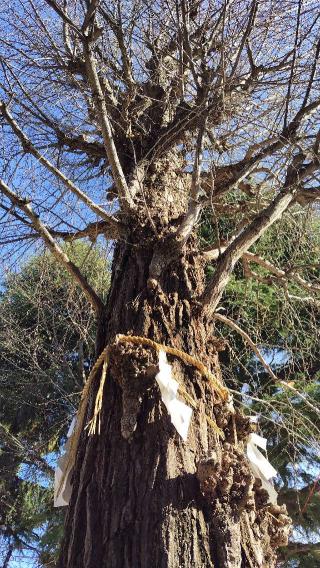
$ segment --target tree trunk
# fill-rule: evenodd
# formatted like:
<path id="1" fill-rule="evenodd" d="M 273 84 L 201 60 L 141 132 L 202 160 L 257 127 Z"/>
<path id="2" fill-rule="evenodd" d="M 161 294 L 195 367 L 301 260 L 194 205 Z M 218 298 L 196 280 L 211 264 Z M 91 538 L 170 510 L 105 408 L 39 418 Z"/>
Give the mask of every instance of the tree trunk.
<path id="1" fill-rule="evenodd" d="M 219 400 L 203 377 L 191 366 L 187 366 L 175 358 L 169 358 L 175 377 L 198 403 L 198 410 L 194 411 L 187 442 L 183 442 L 171 423 L 154 379 L 157 369 L 157 357 L 153 349 L 123 343 L 113 344 L 104 395 L 100 434 L 89 437 L 84 431 L 81 437 L 73 479 L 73 494 L 68 510 L 59 568 L 162 568 L 213 567 L 217 568 L 270 567 L 275 565 L 274 547 L 284 542 L 288 523 L 283 511 L 267 504 L 265 493 L 256 485 L 242 450 L 250 428 L 248 420 L 231 413 L 229 408 Z M 111 287 L 105 319 L 100 322 L 97 351 L 112 343 L 118 333 L 143 336 L 184 351 L 198 358 L 220 378 L 218 355 L 221 343 L 215 339 L 212 323 L 204 319 L 192 300 L 203 291 L 205 276 L 201 258 L 194 253 L 197 243 L 194 236 L 180 255 L 166 266 L 158 280 L 148 278 L 154 250 L 154 236 L 150 237 L 141 229 L 132 233 L 128 243 L 120 242 L 115 249 Z M 206 421 L 204 411 L 223 429 L 226 438 L 223 442 Z M 88 420 L 91 415 L 98 382 L 98 378 L 88 406 Z"/>

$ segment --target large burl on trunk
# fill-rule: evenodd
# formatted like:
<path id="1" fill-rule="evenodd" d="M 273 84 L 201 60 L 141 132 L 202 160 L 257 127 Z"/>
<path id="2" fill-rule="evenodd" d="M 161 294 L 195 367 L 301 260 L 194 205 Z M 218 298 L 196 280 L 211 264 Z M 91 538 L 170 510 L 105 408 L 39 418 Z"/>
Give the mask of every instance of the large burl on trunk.
<path id="1" fill-rule="evenodd" d="M 244 456 L 244 446 L 250 427 L 248 420 L 237 414 L 232 414 L 228 405 L 222 402 L 209 385 L 192 366 L 186 366 L 177 359 L 169 358 L 174 368 L 175 377 L 198 403 L 198 409 L 194 412 L 187 442 L 183 442 L 171 423 L 154 379 L 157 369 L 157 355 L 153 349 L 122 343 L 113 345 L 105 389 L 100 433 L 90 438 L 84 431 L 81 437 L 74 474 L 72 498 L 67 515 L 64 541 L 59 566 L 66 568 L 140 568 L 213 567 L 217 568 L 270 567 L 275 565 L 275 548 L 287 541 L 288 519 L 281 508 L 267 504 L 267 496 L 254 479 Z M 139 335 L 180 349 L 198 358 L 213 371 L 221 381 L 217 352 L 224 346 L 214 336 L 213 324 L 202 316 L 193 300 L 203 289 L 205 277 L 201 256 L 196 254 L 196 237 L 191 238 L 179 256 L 167 264 L 158 280 L 149 277 L 156 239 L 147 237 L 147 230 L 140 228 L 127 242 L 117 244 L 114 256 L 111 289 L 106 313 L 99 327 L 98 351 L 115 340 L 117 333 Z M 207 423 L 204 412 L 212 417 L 225 434 L 224 442 Z M 89 404 L 88 419 L 92 411 L 97 382 Z"/>

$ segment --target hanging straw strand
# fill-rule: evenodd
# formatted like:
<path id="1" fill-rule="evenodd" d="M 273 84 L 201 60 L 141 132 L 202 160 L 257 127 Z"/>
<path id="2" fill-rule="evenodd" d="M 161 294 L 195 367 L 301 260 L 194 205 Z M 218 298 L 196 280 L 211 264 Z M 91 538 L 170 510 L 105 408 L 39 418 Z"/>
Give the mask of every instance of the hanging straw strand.
<path id="1" fill-rule="evenodd" d="M 100 380 L 99 388 L 97 393 L 95 402 L 94 413 L 92 418 L 86 426 L 85 428 L 88 428 L 89 435 L 93 435 L 96 431 L 97 421 L 98 423 L 98 434 L 100 434 L 101 426 L 101 414 L 103 398 L 103 392 L 106 379 L 109 355 L 109 347 L 104 352 L 102 372 Z"/>
<path id="2" fill-rule="evenodd" d="M 91 386 L 96 375 L 101 365 L 107 357 L 109 346 L 107 346 L 101 353 L 92 368 L 82 391 L 80 402 L 76 418 L 74 431 L 70 439 L 70 444 L 67 456 L 67 460 L 62 477 L 61 478 L 57 493 L 59 495 L 63 486 L 67 474 L 74 465 L 76 454 L 81 433 L 83 428 Z M 100 391 L 101 385 L 100 384 L 98 393 Z"/>

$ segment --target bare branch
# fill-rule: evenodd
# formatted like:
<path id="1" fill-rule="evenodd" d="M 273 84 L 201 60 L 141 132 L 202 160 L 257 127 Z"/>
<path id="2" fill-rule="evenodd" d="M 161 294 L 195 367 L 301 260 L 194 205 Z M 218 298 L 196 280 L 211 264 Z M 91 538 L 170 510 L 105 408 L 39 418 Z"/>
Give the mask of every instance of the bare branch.
<path id="1" fill-rule="evenodd" d="M 100 11 L 103 16 L 113 31 L 116 37 L 119 47 L 121 53 L 123 72 L 124 77 L 128 86 L 131 87 L 134 83 L 132 72 L 132 67 L 128 52 L 126 48 L 121 18 L 120 3 L 118 5 L 118 20 L 115 19 L 104 7 L 100 6 Z"/>
<path id="2" fill-rule="evenodd" d="M 268 207 L 263 210 L 249 225 L 246 229 L 241 232 L 225 250 L 222 254 L 219 261 L 215 272 L 209 281 L 201 299 L 204 308 L 207 313 L 212 313 L 215 309 L 230 278 L 232 272 L 236 263 L 243 255 L 276 220 L 280 218 L 294 198 L 294 191 L 289 192 L 281 192 Z"/>
<path id="3" fill-rule="evenodd" d="M 282 281 L 286 280 L 287 281 L 292 280 L 301 287 L 311 292 L 312 291 L 317 293 L 320 292 L 320 285 L 315 284 L 307 281 L 298 274 L 297 269 L 291 269 L 286 271 L 278 268 L 269 261 L 264 259 L 257 254 L 247 251 L 240 257 L 249 263 L 254 262 L 273 274 L 278 279 Z M 222 252 L 224 252 L 232 242 L 231 240 L 227 245 L 220 246 L 220 248 L 216 247 L 208 248 L 203 250 L 202 255 L 207 261 L 214 261 L 218 259 Z M 258 277 L 256 274 L 251 272 L 251 275 Z M 260 279 L 264 281 L 267 279 Z"/>
<path id="4" fill-rule="evenodd" d="M 299 33 L 300 21 L 302 2 L 303 1 L 299 0 L 298 4 L 297 17 L 296 27 L 295 34 L 295 38 L 291 68 L 290 75 L 288 83 L 288 89 L 286 99 L 285 109 L 284 116 L 284 129 L 287 125 L 287 120 L 289 108 L 290 98 L 293 80 L 294 71 L 296 59 L 298 44 Z"/>
<path id="5" fill-rule="evenodd" d="M 74 232 L 70 231 L 60 231 L 53 229 L 49 229 L 53 237 L 60 238 L 64 240 L 69 242 L 83 238 L 88 238 L 95 241 L 98 236 L 102 234 L 108 239 L 116 240 L 126 236 L 126 228 L 119 221 L 115 228 L 108 221 L 102 220 L 104 221 L 93 222 L 88 224 L 84 229 L 80 229 Z"/>
<path id="6" fill-rule="evenodd" d="M 127 184 L 117 152 L 111 125 L 108 114 L 105 100 L 97 71 L 95 58 L 92 46 L 90 42 L 86 41 L 84 45 L 85 60 L 89 83 L 91 87 L 94 104 L 98 114 L 107 156 L 111 167 L 121 203 L 124 209 L 130 209 L 134 208 L 134 204 L 133 197 Z"/>
<path id="7" fill-rule="evenodd" d="M 293 119 L 285 129 L 276 137 L 272 136 L 271 140 L 261 142 L 258 146 L 255 144 L 247 150 L 246 158 L 236 163 L 216 168 L 216 175 L 215 188 L 212 197 L 220 197 L 227 193 L 247 176 L 259 162 L 272 155 L 276 152 L 290 143 L 294 143 L 298 130 L 303 120 L 306 118 L 320 106 L 320 98 L 307 105 L 298 111 Z M 208 175 L 208 172 L 203 172 L 202 177 L 202 186 L 205 190 L 207 184 L 211 185 L 211 176 Z M 259 152 L 255 153 L 256 147 L 260 148 Z"/>
<path id="8" fill-rule="evenodd" d="M 253 262 L 261 266 L 270 272 L 279 279 L 291 280 L 298 284 L 301 287 L 310 291 L 316 292 L 320 292 L 320 285 L 318 285 L 308 282 L 304 279 L 296 272 L 291 270 L 287 271 L 279 269 L 269 261 L 264 259 L 258 255 L 250 252 L 246 252 L 242 257 L 251 262 Z"/>
<path id="9" fill-rule="evenodd" d="M 99 6 L 100 2 L 100 0 L 90 0 L 87 4 L 88 6 L 84 21 L 82 27 L 82 31 L 85 35 L 88 29 L 90 25 L 91 26 L 94 21 L 96 12 Z"/>
<path id="10" fill-rule="evenodd" d="M 195 158 L 192 176 L 191 191 L 191 199 L 196 200 L 197 202 L 201 188 L 200 183 L 200 177 L 202 164 L 203 144 L 203 140 L 206 124 L 206 117 L 204 118 L 198 132 L 197 142 L 195 152 Z"/>
<path id="11" fill-rule="evenodd" d="M 241 42 L 237 51 L 234 63 L 232 67 L 229 79 L 234 76 L 236 70 L 244 47 L 247 42 L 251 32 L 254 26 L 255 19 L 257 14 L 258 6 L 258 0 L 253 0 L 251 6 L 247 26 L 244 32 L 242 37 Z"/>
<path id="12" fill-rule="evenodd" d="M 54 239 L 48 229 L 41 221 L 38 215 L 33 210 L 27 200 L 20 197 L 8 187 L 6 183 L 2 180 L 0 180 L 0 191 L 10 200 L 12 204 L 20 209 L 30 220 L 32 225 L 54 256 L 67 270 L 82 289 L 97 314 L 101 313 L 104 307 L 102 300 L 91 287 L 77 266 L 72 262 Z"/>
<path id="13" fill-rule="evenodd" d="M 212 313 L 216 307 L 230 278 L 232 272 L 236 263 L 271 225 L 281 217 L 283 213 L 294 200 L 299 191 L 302 181 L 319 168 L 319 158 L 315 157 L 310 163 L 304 164 L 304 154 L 300 153 L 294 157 L 292 162 L 288 168 L 286 178 L 283 189 L 272 202 L 255 217 L 249 225 L 236 236 L 234 236 L 231 243 L 225 250 L 221 256 L 215 272 L 208 283 L 201 299 L 206 313 Z"/>
<path id="14" fill-rule="evenodd" d="M 83 35 L 81 31 L 74 23 L 69 17 L 63 9 L 57 4 L 55 0 L 45 0 L 48 5 L 58 14 L 63 21 L 67 24 L 68 24 L 82 39 Z"/>
<path id="15" fill-rule="evenodd" d="M 0 103 L 0 111 L 12 128 L 22 145 L 25 152 L 30 153 L 43 165 L 60 180 L 62 181 L 65 186 L 101 218 L 110 223 L 114 235 L 116 235 L 119 222 L 115 217 L 111 216 L 101 207 L 95 203 L 81 190 L 55 166 L 36 149 L 30 140 L 21 129 L 9 111 L 4 103 Z"/>
<path id="16" fill-rule="evenodd" d="M 201 204 L 195 202 L 191 202 L 187 212 L 180 226 L 175 234 L 175 242 L 181 246 L 185 243 L 190 236 L 199 218 L 200 213 L 201 209 Z"/>

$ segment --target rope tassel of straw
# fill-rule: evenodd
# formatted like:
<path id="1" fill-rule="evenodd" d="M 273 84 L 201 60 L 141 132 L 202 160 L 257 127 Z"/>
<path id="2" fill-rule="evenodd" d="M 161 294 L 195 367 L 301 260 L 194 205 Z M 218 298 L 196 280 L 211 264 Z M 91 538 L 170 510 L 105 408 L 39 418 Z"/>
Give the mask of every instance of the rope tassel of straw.
<path id="1" fill-rule="evenodd" d="M 70 444 L 67 456 L 67 460 L 65 466 L 63 474 L 60 481 L 57 493 L 59 495 L 61 491 L 68 473 L 74 465 L 77 450 L 81 433 L 83 429 L 89 395 L 94 378 L 102 363 L 106 360 L 109 349 L 108 345 L 101 353 L 91 370 L 91 371 L 85 384 L 81 395 L 81 399 L 76 417 L 75 427 L 72 435 L 70 439 Z M 98 405 L 96 400 L 95 408 L 100 412 L 102 407 L 102 400 L 103 388 L 105 380 L 104 376 L 104 381 L 100 383 L 98 394 L 101 391 L 99 398 Z M 99 422 L 99 433 L 100 431 L 100 420 Z M 106 375 L 106 368 L 105 370 L 105 377 Z M 96 412 L 95 416 L 97 416 Z"/>
<path id="2" fill-rule="evenodd" d="M 92 419 L 88 423 L 85 428 L 88 429 L 88 435 L 93 435 L 96 431 L 97 423 L 98 421 L 98 434 L 100 434 L 101 428 L 101 414 L 103 398 L 103 392 L 106 379 L 109 355 L 109 348 L 105 352 L 104 357 L 102 371 L 99 388 L 96 397 L 94 411 Z"/>

